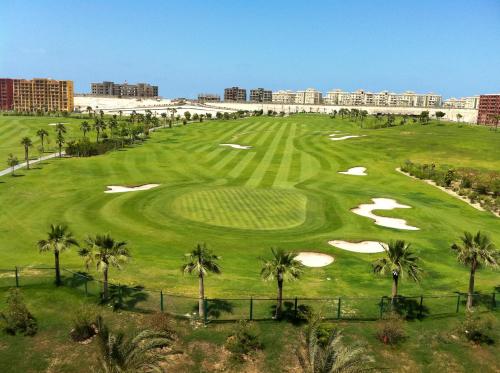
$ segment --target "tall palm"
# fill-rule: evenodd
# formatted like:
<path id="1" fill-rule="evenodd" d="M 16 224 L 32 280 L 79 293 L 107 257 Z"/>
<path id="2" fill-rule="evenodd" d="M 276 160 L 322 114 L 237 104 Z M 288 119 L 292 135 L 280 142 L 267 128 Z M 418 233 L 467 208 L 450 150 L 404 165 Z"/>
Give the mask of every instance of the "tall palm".
<path id="1" fill-rule="evenodd" d="M 165 123 L 165 128 L 167 124 L 167 113 L 165 112 L 163 112 L 162 111 L 161 116 L 163 119 Z"/>
<path id="2" fill-rule="evenodd" d="M 86 108 L 87 112 L 88 110 L 89 118 L 92 117 L 92 108 L 91 106 L 87 106 Z"/>
<path id="3" fill-rule="evenodd" d="M 287 281 L 292 281 L 300 278 L 304 267 L 302 263 L 296 259 L 297 253 L 290 252 L 286 252 L 282 249 L 278 248 L 270 248 L 273 256 L 272 259 L 267 260 L 263 260 L 263 266 L 261 270 L 261 276 L 264 280 L 269 281 L 276 280 L 278 288 L 277 305 L 275 314 L 275 318 L 279 318 L 281 316 L 283 296 L 283 284 Z"/>
<path id="4" fill-rule="evenodd" d="M 99 359 L 99 371 L 106 373 L 146 372 L 158 371 L 162 371 L 160 364 L 165 358 L 165 354 L 161 349 L 170 346 L 173 341 L 173 336 L 166 332 L 147 330 L 141 332 L 132 338 L 126 338 L 123 333 L 112 333 L 102 319 L 98 317 L 97 324 L 98 331 L 97 336 Z"/>
<path id="5" fill-rule="evenodd" d="M 111 132 L 111 135 L 113 139 L 115 134 L 115 133 L 118 126 L 118 121 L 116 120 L 116 116 L 114 116 L 114 117 L 110 119 L 108 126 Z"/>
<path id="6" fill-rule="evenodd" d="M 66 128 L 63 123 L 57 123 L 55 127 L 55 129 L 58 134 L 58 135 L 65 134 L 66 132 Z"/>
<path id="7" fill-rule="evenodd" d="M 402 240 L 398 240 L 394 241 L 390 241 L 386 248 L 382 245 L 385 251 L 385 256 L 376 260 L 372 263 L 373 272 L 382 275 L 391 274 L 393 279 L 392 290 L 392 303 L 398 295 L 398 287 L 399 279 L 404 277 L 406 275 L 410 277 L 413 281 L 418 282 L 420 279 L 422 271 L 418 263 L 419 259 L 410 249 L 410 244 Z"/>
<path id="8" fill-rule="evenodd" d="M 29 148 L 32 147 L 32 142 L 30 138 L 29 137 L 25 137 L 21 139 L 21 144 L 24 148 L 26 165 L 26 168 L 29 169 Z"/>
<path id="9" fill-rule="evenodd" d="M 45 137 L 49 135 L 49 133 L 44 129 L 39 129 L 36 134 L 37 134 L 41 141 L 41 145 L 42 153 L 44 153 L 44 141 Z"/>
<path id="10" fill-rule="evenodd" d="M 180 269 L 186 274 L 194 274 L 198 276 L 199 280 L 199 316 L 203 318 L 205 315 L 204 303 L 205 295 L 204 278 L 208 273 L 221 274 L 221 269 L 217 261 L 221 258 L 213 253 L 207 248 L 205 243 L 203 244 L 198 244 L 190 253 L 186 253 L 185 255 L 187 262 Z"/>
<path id="11" fill-rule="evenodd" d="M 372 357 L 366 354 L 366 350 L 358 346 L 351 346 L 347 345 L 343 342 L 341 332 L 335 329 L 329 331 L 328 337 L 326 344 L 321 343 L 319 330 L 321 322 L 320 318 L 316 316 L 307 326 L 303 332 L 301 338 L 301 344 L 296 352 L 302 372 L 307 373 L 354 373 L 372 370 L 370 365 L 373 361 Z"/>
<path id="12" fill-rule="evenodd" d="M 110 267 L 121 269 L 123 263 L 127 262 L 130 257 L 130 253 L 125 241 L 117 241 L 108 234 L 98 235 L 88 237 L 85 241 L 86 247 L 79 250 L 79 255 L 84 259 L 86 267 L 89 268 L 90 264 L 95 263 L 97 270 L 103 273 L 103 300 L 107 300 L 109 296 L 108 276 Z"/>
<path id="13" fill-rule="evenodd" d="M 96 142 L 99 142 L 99 136 L 102 131 L 106 128 L 105 123 L 102 119 L 98 118 L 96 118 L 93 127 L 96 132 Z"/>
<path id="14" fill-rule="evenodd" d="M 11 167 L 12 176 L 15 176 L 15 168 L 19 163 L 19 162 L 18 158 L 11 153 L 8 154 L 7 163 L 9 167 Z"/>
<path id="15" fill-rule="evenodd" d="M 62 133 L 58 133 L 56 140 L 57 145 L 58 143 L 59 153 L 59 157 L 62 157 L 62 147 L 65 142 L 65 141 L 64 137 Z"/>
<path id="16" fill-rule="evenodd" d="M 83 121 L 80 125 L 80 129 L 83 133 L 83 136 L 86 137 L 86 133 L 87 133 L 91 130 L 91 126 L 90 125 L 87 121 Z"/>
<path id="17" fill-rule="evenodd" d="M 454 244 L 450 247 L 457 253 L 457 260 L 462 264 L 470 267 L 470 272 L 468 293 L 467 308 L 471 311 L 473 304 L 473 300 L 475 277 L 476 270 L 482 266 L 490 266 L 494 268 L 498 267 L 500 260 L 500 253 L 491 241 L 488 236 L 479 231 L 474 235 L 469 232 L 465 232 L 461 238 L 462 244 Z"/>
<path id="18" fill-rule="evenodd" d="M 47 234 L 47 239 L 43 239 L 37 242 L 38 248 L 41 253 L 51 251 L 54 253 L 55 265 L 56 284 L 58 287 L 61 283 L 60 268 L 60 254 L 68 249 L 72 246 L 78 246 L 78 243 L 71 233 L 66 225 L 55 225 L 51 224 L 50 230 Z"/>

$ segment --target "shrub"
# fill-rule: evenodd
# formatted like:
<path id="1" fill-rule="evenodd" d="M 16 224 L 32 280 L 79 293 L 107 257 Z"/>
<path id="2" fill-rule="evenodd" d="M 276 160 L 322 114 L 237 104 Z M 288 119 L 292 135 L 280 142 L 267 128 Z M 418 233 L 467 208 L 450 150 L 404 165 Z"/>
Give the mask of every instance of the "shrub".
<path id="1" fill-rule="evenodd" d="M 15 288 L 9 289 L 9 294 L 7 298 L 7 307 L 5 312 L 0 315 L 3 322 L 3 328 L 8 334 L 15 335 L 18 333 L 22 333 L 26 336 L 32 336 L 36 334 L 37 330 L 37 323 L 35 318 L 29 311 L 26 306 L 19 290 Z"/>
<path id="2" fill-rule="evenodd" d="M 389 344 L 394 345 L 399 343 L 403 341 L 406 337 L 403 318 L 396 313 L 392 312 L 386 316 L 378 323 L 377 330 L 376 334 L 378 339 L 385 344 Z"/>
<path id="3" fill-rule="evenodd" d="M 490 335 L 489 336 L 490 332 L 493 328 L 493 323 L 492 319 L 488 318 L 484 319 L 481 316 L 473 314 L 472 312 L 468 312 L 464 320 L 460 325 L 459 330 L 464 337 L 469 341 L 473 342 L 477 344 L 486 343 L 490 344 L 494 342 Z"/>
<path id="4" fill-rule="evenodd" d="M 232 359 L 238 362 L 244 361 L 248 356 L 257 351 L 262 349 L 263 346 L 258 337 L 258 336 L 251 331 L 248 322 L 244 321 L 240 321 L 238 324 L 234 333 L 228 337 L 225 346 L 227 350 L 231 352 Z"/>
<path id="5" fill-rule="evenodd" d="M 158 331 L 171 333 L 173 328 L 173 324 L 171 319 L 166 313 L 162 312 L 156 312 L 151 315 L 150 320 L 150 324 L 152 329 Z"/>
<path id="6" fill-rule="evenodd" d="M 71 338 L 75 341 L 79 342 L 84 341 L 94 336 L 97 332 L 97 317 L 91 309 L 84 307 L 78 311 L 72 321 L 73 327 L 70 333 Z"/>

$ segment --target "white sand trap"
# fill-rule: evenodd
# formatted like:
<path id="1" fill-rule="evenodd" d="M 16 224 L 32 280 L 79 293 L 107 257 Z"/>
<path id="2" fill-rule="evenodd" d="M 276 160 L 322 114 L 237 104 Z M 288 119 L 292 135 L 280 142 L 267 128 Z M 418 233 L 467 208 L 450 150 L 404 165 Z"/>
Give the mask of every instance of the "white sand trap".
<path id="1" fill-rule="evenodd" d="M 335 259 L 331 256 L 326 254 L 313 252 L 300 252 L 296 257 L 297 260 L 301 262 L 304 266 L 311 267 L 322 267 L 331 264 Z"/>
<path id="2" fill-rule="evenodd" d="M 335 141 L 345 140 L 351 138 L 363 137 L 366 135 L 347 135 L 339 137 L 335 137 L 337 136 L 341 136 L 338 134 L 331 134 L 330 136 L 330 140 Z"/>
<path id="3" fill-rule="evenodd" d="M 51 126 L 55 126 L 60 123 L 50 123 L 47 125 Z M 59 124 L 64 124 L 64 125 L 69 123 L 61 123 Z"/>
<path id="4" fill-rule="evenodd" d="M 384 243 L 376 241 L 370 241 L 352 242 L 337 240 L 327 242 L 332 246 L 345 250 L 353 252 L 362 253 L 378 253 L 384 251 L 384 247 L 387 248 L 387 245 Z"/>
<path id="5" fill-rule="evenodd" d="M 220 144 L 218 145 L 225 146 L 226 146 L 237 149 L 242 149 L 247 150 L 252 148 L 252 146 L 247 146 L 236 144 Z"/>
<path id="6" fill-rule="evenodd" d="M 419 228 L 412 226 L 406 225 L 406 220 L 402 219 L 386 217 L 381 217 L 376 215 L 371 211 L 378 210 L 391 210 L 397 208 L 412 208 L 409 206 L 397 203 L 395 200 L 386 198 L 372 198 L 373 204 L 361 204 L 356 208 L 351 210 L 352 212 L 361 216 L 367 217 L 375 220 L 375 224 L 386 227 L 405 230 L 419 230 Z"/>
<path id="7" fill-rule="evenodd" d="M 107 190 L 103 193 L 121 193 L 139 191 L 148 190 L 159 186 L 161 184 L 144 184 L 146 185 L 135 186 L 137 187 L 116 186 L 107 186 L 108 190 Z"/>
<path id="8" fill-rule="evenodd" d="M 340 174 L 350 175 L 357 176 L 367 176 L 365 167 L 355 167 L 351 168 L 346 171 L 337 172 Z"/>

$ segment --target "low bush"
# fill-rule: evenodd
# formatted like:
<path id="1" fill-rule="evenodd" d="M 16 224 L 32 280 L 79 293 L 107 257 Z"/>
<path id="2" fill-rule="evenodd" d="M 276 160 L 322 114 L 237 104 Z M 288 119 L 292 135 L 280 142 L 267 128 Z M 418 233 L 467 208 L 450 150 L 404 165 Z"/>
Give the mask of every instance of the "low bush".
<path id="1" fill-rule="evenodd" d="M 406 337 L 404 322 L 403 318 L 396 313 L 395 312 L 391 312 L 380 321 L 377 326 L 377 331 L 376 335 L 379 340 L 385 344 L 395 345 L 403 341 Z"/>
<path id="2" fill-rule="evenodd" d="M 9 294 L 7 298 L 7 309 L 0 315 L 2 320 L 2 327 L 4 331 L 11 335 L 22 334 L 26 336 L 32 336 L 36 334 L 37 330 L 37 322 L 34 316 L 29 311 L 24 303 L 24 301 L 20 292 L 17 288 L 9 289 Z"/>
<path id="3" fill-rule="evenodd" d="M 489 317 L 484 318 L 479 315 L 473 314 L 472 312 L 468 312 L 464 320 L 461 324 L 459 328 L 459 332 L 469 341 L 478 344 L 485 343 L 490 344 L 495 343 L 491 336 L 491 332 L 494 326 L 494 321 Z"/>
<path id="4" fill-rule="evenodd" d="M 240 321 L 237 326 L 235 332 L 227 338 L 225 346 L 227 350 L 231 352 L 231 356 L 233 361 L 240 362 L 244 361 L 253 353 L 263 348 L 263 346 L 258 337 L 258 336 L 251 331 L 249 323 L 245 321 Z"/>
<path id="5" fill-rule="evenodd" d="M 70 333 L 72 340 L 79 342 L 87 340 L 92 337 L 97 333 L 97 315 L 89 308 L 84 307 L 78 311 L 72 321 L 73 327 Z"/>
<path id="6" fill-rule="evenodd" d="M 163 312 L 156 312 L 151 315 L 151 316 L 149 321 L 151 329 L 162 332 L 165 332 L 172 333 L 172 332 L 174 325 L 173 321 L 170 316 Z"/>

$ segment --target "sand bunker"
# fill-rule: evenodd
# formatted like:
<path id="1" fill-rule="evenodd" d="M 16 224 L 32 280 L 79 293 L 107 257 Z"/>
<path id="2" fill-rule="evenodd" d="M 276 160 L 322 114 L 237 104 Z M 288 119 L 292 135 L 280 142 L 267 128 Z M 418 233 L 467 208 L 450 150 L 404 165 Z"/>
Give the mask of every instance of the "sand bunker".
<path id="1" fill-rule="evenodd" d="M 52 126 L 56 126 L 58 124 L 64 124 L 64 125 L 69 123 L 50 123 L 47 125 Z"/>
<path id="2" fill-rule="evenodd" d="M 296 257 L 297 260 L 301 262 L 304 266 L 311 267 L 322 267 L 331 264 L 335 259 L 331 256 L 326 254 L 313 252 L 300 252 Z"/>
<path id="3" fill-rule="evenodd" d="M 378 253 L 384 251 L 384 247 L 387 248 L 387 245 L 384 243 L 376 241 L 370 241 L 352 242 L 337 240 L 327 242 L 332 246 L 345 250 L 353 252 L 362 253 Z"/>
<path id="4" fill-rule="evenodd" d="M 345 135 L 340 137 L 336 137 L 341 135 L 337 134 L 331 134 L 330 136 L 330 140 L 335 141 L 345 140 L 351 138 L 363 137 L 366 135 Z"/>
<path id="5" fill-rule="evenodd" d="M 252 148 L 252 146 L 247 146 L 236 144 L 220 144 L 218 145 L 225 146 L 226 146 L 237 149 L 242 149 L 247 150 Z"/>
<path id="6" fill-rule="evenodd" d="M 375 224 L 386 227 L 405 230 L 419 230 L 419 228 L 412 226 L 406 225 L 406 220 L 402 219 L 393 218 L 387 217 L 381 217 L 376 215 L 371 211 L 378 210 L 391 210 L 397 208 L 411 208 L 411 206 L 403 205 L 396 202 L 395 200 L 386 198 L 372 198 L 373 204 L 362 204 L 358 207 L 350 211 L 361 216 L 367 217 L 375 220 Z"/>
<path id="7" fill-rule="evenodd" d="M 346 171 L 338 172 L 340 174 L 350 175 L 357 176 L 366 176 L 367 174 L 365 173 L 366 169 L 365 167 L 355 167 L 351 168 Z"/>
<path id="8" fill-rule="evenodd" d="M 136 187 L 116 186 L 107 186 L 108 190 L 107 190 L 103 193 L 121 193 L 139 191 L 148 190 L 159 186 L 159 184 L 144 184 L 146 185 L 134 186 Z"/>

